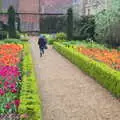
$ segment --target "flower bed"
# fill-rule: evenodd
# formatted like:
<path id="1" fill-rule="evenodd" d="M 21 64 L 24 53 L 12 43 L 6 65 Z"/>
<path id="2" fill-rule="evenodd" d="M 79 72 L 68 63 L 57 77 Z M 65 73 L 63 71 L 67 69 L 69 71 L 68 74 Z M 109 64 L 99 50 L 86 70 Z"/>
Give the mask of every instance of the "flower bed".
<path id="1" fill-rule="evenodd" d="M 19 66 L 21 57 L 20 58 L 21 54 L 23 48 L 22 45 L 10 44 L 0 44 L 0 115 L 4 114 L 9 113 L 17 112 L 17 108 L 18 108 L 20 102 L 19 98 L 20 84 L 20 79 L 21 74 Z"/>
<path id="2" fill-rule="evenodd" d="M 104 48 L 104 50 L 96 48 L 88 48 L 84 47 L 80 46 L 82 47 L 77 47 L 77 51 L 95 60 L 99 62 L 102 62 L 108 65 L 114 69 L 119 70 L 120 70 L 120 51 L 118 51 L 114 49 L 110 50 L 105 50 Z"/>
<path id="3" fill-rule="evenodd" d="M 22 84 L 20 95 L 20 101 L 21 99 L 20 105 L 18 111 L 21 115 L 20 117 L 21 119 L 19 120 L 42 120 L 42 107 L 38 93 L 38 88 L 36 83 L 36 79 L 34 70 L 33 63 L 30 51 L 30 47 L 28 43 L 24 44 L 24 56 L 22 68 L 23 69 Z"/>
<path id="4" fill-rule="evenodd" d="M 11 43 L 4 44 L 0 44 L 0 120 L 5 120 L 9 119 L 16 120 L 40 120 L 42 119 L 40 98 L 39 97 L 38 92 L 35 75 L 33 67 L 32 58 L 30 52 L 29 44 L 26 42 L 22 42 L 22 44 L 13 44 L 14 41 L 9 42 Z"/>
<path id="5" fill-rule="evenodd" d="M 92 77 L 96 80 L 102 85 L 103 85 L 103 87 L 107 88 L 111 93 L 117 97 L 120 97 L 120 72 L 115 70 L 104 64 L 100 62 L 98 62 L 78 52 L 72 48 L 68 48 L 66 47 L 62 44 L 56 42 L 55 44 L 54 42 L 54 48 L 60 53 L 68 59 L 73 63 L 76 65 L 82 70 Z"/>

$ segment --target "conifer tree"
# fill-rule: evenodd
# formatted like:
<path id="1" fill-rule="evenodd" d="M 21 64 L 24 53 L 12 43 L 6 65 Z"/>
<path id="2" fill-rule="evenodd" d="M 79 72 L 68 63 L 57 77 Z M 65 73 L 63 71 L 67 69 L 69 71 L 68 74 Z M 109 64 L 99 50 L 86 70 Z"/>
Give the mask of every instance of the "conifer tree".
<path id="1" fill-rule="evenodd" d="M 16 38 L 16 34 L 15 21 L 15 16 L 16 14 L 14 9 L 13 6 L 10 6 L 8 9 L 8 29 L 9 37 L 12 38 Z"/>
<path id="2" fill-rule="evenodd" d="M 72 8 L 69 8 L 67 12 L 67 36 L 68 40 L 72 40 L 73 28 L 73 13 Z"/>

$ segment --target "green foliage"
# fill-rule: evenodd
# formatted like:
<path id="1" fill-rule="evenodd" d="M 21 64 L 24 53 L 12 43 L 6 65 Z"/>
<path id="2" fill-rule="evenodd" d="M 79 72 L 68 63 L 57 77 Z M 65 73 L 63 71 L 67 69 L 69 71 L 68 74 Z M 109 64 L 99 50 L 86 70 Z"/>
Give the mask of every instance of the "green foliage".
<path id="1" fill-rule="evenodd" d="M 39 98 L 38 94 L 38 90 L 36 82 L 35 74 L 33 66 L 32 58 L 29 50 L 30 48 L 29 49 L 29 45 L 30 44 L 26 43 L 24 45 L 24 53 L 23 68 L 22 67 L 23 71 L 23 77 L 21 90 L 20 95 L 20 99 L 21 101 L 18 112 L 21 114 L 26 114 L 29 116 L 25 120 L 42 120 L 41 107 L 40 99 Z M 24 119 L 24 118 L 21 118 L 21 120 L 24 120 Z"/>
<path id="2" fill-rule="evenodd" d="M 24 41 L 28 41 L 29 39 L 29 37 L 27 33 L 20 33 L 20 40 Z"/>
<path id="3" fill-rule="evenodd" d="M 2 40 L 8 37 L 8 31 L 7 33 L 8 29 L 8 26 L 1 21 L 0 22 L 0 40 Z"/>
<path id="4" fill-rule="evenodd" d="M 59 43 L 54 43 L 54 48 L 60 53 L 81 69 L 89 75 L 94 78 L 101 84 L 106 88 L 114 95 L 117 97 L 120 97 L 120 72 L 116 71 L 112 69 L 106 65 L 102 63 L 97 62 L 87 57 L 82 54 L 78 53 L 78 52 L 73 50 L 72 48 L 68 48 L 63 45 Z"/>
<path id="5" fill-rule="evenodd" d="M 52 45 L 54 41 L 55 43 L 56 40 L 56 36 L 55 38 L 56 34 L 52 35 L 54 34 L 49 34 L 48 36 L 47 34 L 47 38 L 46 36 L 48 44 Z"/>
<path id="6" fill-rule="evenodd" d="M 8 31 L 10 39 L 11 38 L 16 38 L 16 34 L 15 21 L 15 16 L 16 14 L 14 9 L 11 5 L 8 10 L 8 23 L 9 27 Z"/>
<path id="7" fill-rule="evenodd" d="M 69 8 L 67 12 L 67 38 L 68 40 L 72 40 L 73 34 L 72 36 L 73 32 L 73 13 L 72 8 Z"/>
<path id="8" fill-rule="evenodd" d="M 52 33 L 61 32 L 65 32 L 66 26 L 66 17 L 63 15 L 58 16 L 60 15 L 50 15 L 48 16 L 41 16 L 40 23 L 40 32 L 43 33 Z"/>
<path id="9" fill-rule="evenodd" d="M 6 39 L 8 36 L 8 32 L 4 31 L 0 31 L 0 40 Z"/>
<path id="10" fill-rule="evenodd" d="M 65 42 L 67 38 L 66 34 L 62 32 L 59 32 L 61 33 L 53 34 L 49 35 L 49 37 L 47 37 L 48 44 L 53 44 L 55 42 Z"/>
<path id="11" fill-rule="evenodd" d="M 80 41 L 78 40 L 74 41 L 75 40 L 71 41 L 67 42 L 69 41 L 65 42 L 64 42 L 61 44 L 68 46 L 74 45 L 77 46 L 84 46 L 88 48 L 94 48 L 107 49 L 107 47 L 103 44 L 99 44 L 95 42 L 92 42 L 84 40 Z"/>
<path id="12" fill-rule="evenodd" d="M 2 21 L 0 21 L 0 31 L 8 31 L 8 25 L 4 24 L 4 22 Z"/>
<path id="13" fill-rule="evenodd" d="M 27 33 L 21 33 L 18 31 L 16 31 L 16 38 L 21 40 L 22 41 L 28 41 L 29 39 L 29 37 Z"/>
<path id="14" fill-rule="evenodd" d="M 56 36 L 56 40 L 66 40 L 67 39 L 67 35 L 65 33 L 61 32 L 59 33 L 57 33 Z"/>
<path id="15" fill-rule="evenodd" d="M 13 43 L 18 44 L 18 43 L 22 44 L 22 41 L 19 39 L 6 39 L 2 42 L 7 43 Z"/>
<path id="16" fill-rule="evenodd" d="M 74 25 L 73 34 L 73 38 L 76 39 L 81 39 L 79 40 L 84 39 L 90 39 L 94 40 L 95 28 L 95 23 L 94 16 L 82 16 L 79 18 L 74 20 L 74 24 L 72 25 Z"/>
<path id="17" fill-rule="evenodd" d="M 56 32 L 59 32 L 57 33 L 62 32 L 66 32 L 66 16 L 64 15 L 60 16 L 57 17 L 56 28 Z"/>
<path id="18" fill-rule="evenodd" d="M 55 41 L 56 40 L 50 39 L 48 41 L 49 46 L 50 45 L 52 45 Z"/>
<path id="19" fill-rule="evenodd" d="M 120 33 L 119 35 L 120 27 L 120 23 L 119 25 L 120 17 L 120 13 L 119 15 L 120 7 L 120 0 L 112 0 L 112 1 L 111 5 L 112 4 L 108 9 L 104 10 L 97 15 L 96 16 L 95 20 L 96 22 L 96 27 L 95 31 L 96 33 L 95 38 L 98 42 L 107 43 L 111 45 L 112 47 L 116 47 L 120 45 Z"/>

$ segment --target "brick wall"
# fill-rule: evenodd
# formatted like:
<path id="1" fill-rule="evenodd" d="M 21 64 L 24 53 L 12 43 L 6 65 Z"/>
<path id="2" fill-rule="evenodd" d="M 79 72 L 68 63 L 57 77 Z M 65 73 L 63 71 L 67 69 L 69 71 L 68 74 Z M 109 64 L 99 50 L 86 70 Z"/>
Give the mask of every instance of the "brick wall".
<path id="1" fill-rule="evenodd" d="M 19 0 L 19 12 L 27 12 L 38 13 L 39 11 L 39 0 Z"/>
<path id="2" fill-rule="evenodd" d="M 39 15 L 34 15 L 34 13 L 39 13 L 39 4 L 40 0 L 19 0 L 19 6 L 18 11 L 21 13 L 33 13 L 31 14 L 22 14 L 20 15 L 21 23 L 21 27 L 22 31 L 39 31 Z"/>
<path id="3" fill-rule="evenodd" d="M 69 8 L 67 7 L 72 5 L 72 0 L 48 0 L 50 1 L 46 0 L 41 0 L 41 5 L 43 5 L 46 13 L 53 13 L 60 12 L 62 8 L 63 9 L 64 7 L 64 9 L 67 8 Z"/>

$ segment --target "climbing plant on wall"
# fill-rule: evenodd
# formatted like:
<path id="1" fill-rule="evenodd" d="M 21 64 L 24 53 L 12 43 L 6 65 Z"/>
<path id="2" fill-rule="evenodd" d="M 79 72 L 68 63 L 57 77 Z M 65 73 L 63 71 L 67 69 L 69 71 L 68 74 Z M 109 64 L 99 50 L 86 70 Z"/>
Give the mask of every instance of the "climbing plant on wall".
<path id="1" fill-rule="evenodd" d="M 120 31 L 120 0 L 112 0 L 112 2 L 110 6 L 109 5 L 108 9 L 104 10 L 97 14 L 95 18 L 96 26 L 95 33 L 96 33 L 95 37 L 98 42 L 107 43 L 113 47 L 116 47 L 120 45 L 120 34 L 117 32 Z"/>

